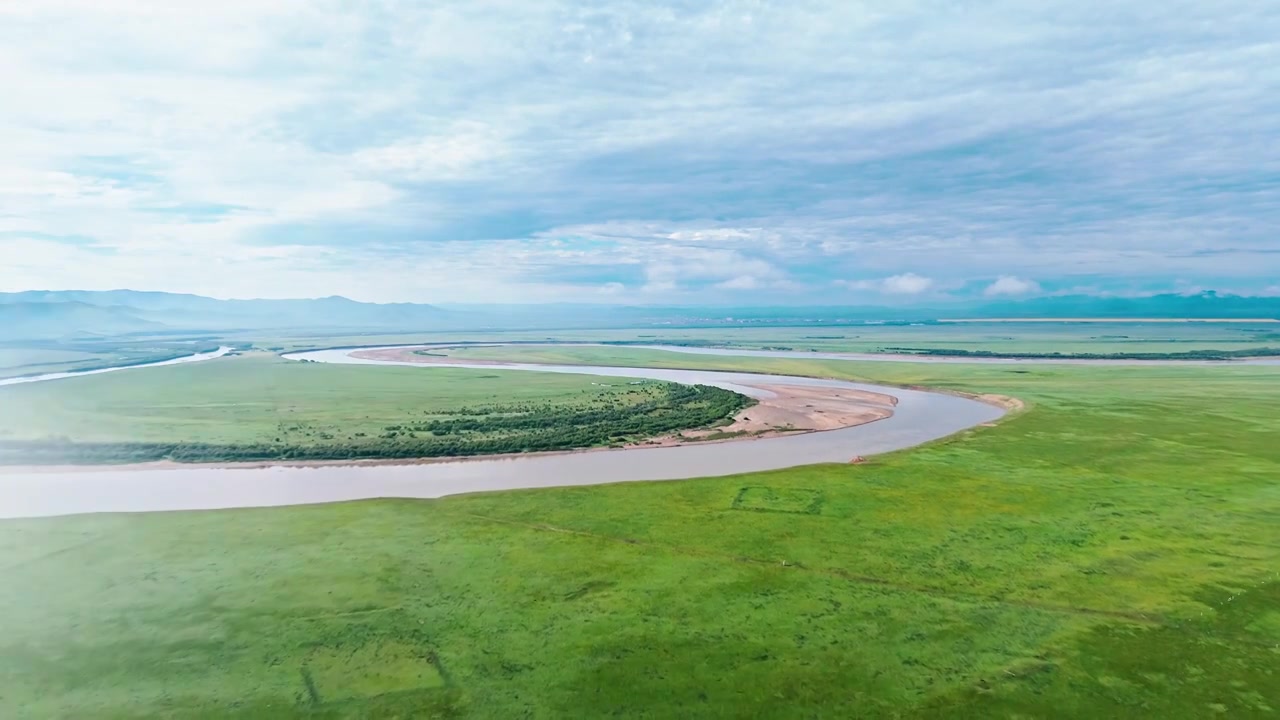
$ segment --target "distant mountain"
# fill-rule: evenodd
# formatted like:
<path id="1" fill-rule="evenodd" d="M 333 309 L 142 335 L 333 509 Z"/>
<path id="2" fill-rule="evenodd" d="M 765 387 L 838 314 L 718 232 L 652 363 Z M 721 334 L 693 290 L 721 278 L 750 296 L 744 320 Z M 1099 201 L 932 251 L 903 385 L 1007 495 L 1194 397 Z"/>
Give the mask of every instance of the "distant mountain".
<path id="1" fill-rule="evenodd" d="M 407 303 L 380 304 L 360 302 L 337 296 L 316 299 L 252 300 L 221 300 L 196 295 L 118 290 L 110 291 L 36 291 L 0 294 L 0 340 L 65 338 L 80 335 L 119 335 L 131 333 L 206 333 L 245 331 L 334 333 L 507 330 L 522 329 L 720 327 L 750 325 L 836 324 L 868 322 L 927 322 L 938 319 L 1017 318 L 1280 318 L 1280 298 L 1203 294 L 1116 298 L 1089 296 L 1066 296 L 1000 301 L 967 300 L 940 307 L 816 306 L 696 307 L 555 304 L 539 305 L 467 305 L 446 309 L 431 305 Z"/>
<path id="2" fill-rule="evenodd" d="M 109 291 L 34 291 L 0 294 L 0 339 L 65 337 L 79 333 L 106 334 L 153 331 L 308 330 L 393 330 L 416 331 L 456 327 L 460 315 L 429 305 L 404 303 L 392 304 L 363 303 L 337 296 L 317 299 L 253 300 L 222 300 L 195 295 L 117 290 Z"/>
<path id="3" fill-rule="evenodd" d="M 1073 318 L 1138 318 L 1243 319 L 1280 318 L 1280 297 L 1247 297 L 1206 292 L 1192 295 L 1165 294 L 1142 297 L 1104 297 L 1080 295 L 1037 298 L 1013 302 L 988 303 L 963 313 L 958 317 Z"/>
<path id="4" fill-rule="evenodd" d="M 0 340 L 16 340 L 79 336 L 109 336 L 164 329 L 163 325 L 140 318 L 126 309 L 117 307 L 101 307 L 81 302 L 23 302 L 19 303 L 0 303 Z"/>

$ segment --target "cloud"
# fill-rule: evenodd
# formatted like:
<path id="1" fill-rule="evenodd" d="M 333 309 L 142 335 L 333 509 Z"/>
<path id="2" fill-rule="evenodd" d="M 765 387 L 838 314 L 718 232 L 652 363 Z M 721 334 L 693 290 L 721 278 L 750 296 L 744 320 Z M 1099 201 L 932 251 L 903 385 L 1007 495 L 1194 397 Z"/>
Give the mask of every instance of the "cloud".
<path id="1" fill-rule="evenodd" d="M 477 123 L 459 123 L 444 133 L 399 141 L 385 146 L 363 149 L 353 154 L 353 159 L 372 173 L 384 173 L 390 176 L 415 181 L 478 179 L 487 168 L 492 168 L 510 151 L 504 141 L 493 129 Z"/>
<path id="2" fill-rule="evenodd" d="M 716 284 L 716 287 L 721 289 L 740 290 L 759 288 L 759 282 L 754 276 L 746 275 L 742 275 Z"/>
<path id="3" fill-rule="evenodd" d="M 884 294 L 895 295 L 916 295 L 926 292 L 935 286 L 934 280 L 911 272 L 886 277 L 878 280 L 837 280 L 834 284 L 853 290 L 866 291 L 876 291 Z"/>
<path id="4" fill-rule="evenodd" d="M 933 285 L 933 281 L 929 278 L 912 273 L 906 273 L 885 278 L 882 284 L 883 291 L 892 294 L 903 294 L 912 295 L 921 293 L 926 291 Z"/>
<path id="5" fill-rule="evenodd" d="M 983 294 L 988 297 L 1025 295 L 1031 293 L 1036 293 L 1040 291 L 1039 284 L 1031 280 L 1026 280 L 1013 276 L 1006 275 L 1000 277 L 984 289 Z"/>
<path id="6" fill-rule="evenodd" d="M 674 243 L 654 244 L 630 248 L 633 256 L 644 257 L 650 248 L 659 259 L 645 261 L 646 291 L 667 293 L 695 291 L 707 287 L 722 290 L 738 290 L 755 289 L 772 282 L 783 282 L 786 274 L 769 262 L 732 249 Z M 626 243 L 613 243 L 615 249 L 627 247 Z"/>
<path id="7" fill-rule="evenodd" d="M 350 295 L 367 300 L 599 300 L 602 289 L 693 302 L 748 295 L 763 302 L 823 302 L 814 290 L 851 276 L 887 279 L 836 285 L 910 298 L 934 297 L 999 271 L 1055 288 L 1091 285 L 1111 294 L 1173 286 L 1175 277 L 1201 287 L 1261 287 L 1280 275 L 1274 229 L 1280 222 L 1280 95 L 1280 7 L 1268 0 L 1230 0 L 1217 4 L 1048 0 L 1035 6 L 999 0 L 952 13 L 923 2 L 893 6 L 752 0 L 589 3 L 572 0 L 504 0 L 427 6 L 417 2 L 255 1 L 46 0 L 0 4 L 0 97 L 0 257 L 0 288 L 130 286 L 232 295 Z"/>

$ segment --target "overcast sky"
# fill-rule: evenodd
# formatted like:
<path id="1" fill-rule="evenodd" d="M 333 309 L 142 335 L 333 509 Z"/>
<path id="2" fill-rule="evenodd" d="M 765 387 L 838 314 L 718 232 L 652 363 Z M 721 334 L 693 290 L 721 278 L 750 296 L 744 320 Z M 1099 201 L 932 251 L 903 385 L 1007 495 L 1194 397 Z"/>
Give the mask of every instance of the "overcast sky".
<path id="1" fill-rule="evenodd" d="M 1280 294 L 1280 4 L 1273 0 L 1155 0 L 812 2 L 806 0 L 577 2 L 514 0 L 330 2 L 322 0 L 0 0 L 0 290 L 136 288 L 241 297 L 345 295 L 362 300 L 816 303 L 937 301 L 945 297 L 1218 290 Z"/>

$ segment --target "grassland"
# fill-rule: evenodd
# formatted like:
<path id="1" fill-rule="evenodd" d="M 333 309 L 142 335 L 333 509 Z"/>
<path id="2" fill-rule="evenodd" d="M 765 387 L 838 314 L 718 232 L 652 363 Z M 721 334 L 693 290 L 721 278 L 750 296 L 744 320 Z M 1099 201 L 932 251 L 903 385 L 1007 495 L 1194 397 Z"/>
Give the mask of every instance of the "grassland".
<path id="1" fill-rule="evenodd" d="M 731 327 L 641 328 L 626 330 L 554 330 L 494 332 L 445 332 L 332 337 L 324 336 L 299 336 L 284 338 L 240 337 L 233 340 L 257 343 L 259 347 L 285 350 L 342 345 L 357 345 L 474 342 L 621 342 L 700 344 L 748 349 L 783 349 L 840 352 L 891 352 L 901 349 L 1004 353 L 1123 354 L 1172 354 L 1206 350 L 1237 351 L 1280 347 L 1280 329 L 1275 322 L 1237 322 L 1225 323 L 1115 322 L 1090 324 L 1063 322 L 987 322 L 947 324 L 843 325 L 810 324 L 793 327 Z"/>
<path id="2" fill-rule="evenodd" d="M 1055 353 L 1067 355 L 1160 355 L 1210 351 L 1239 352 L 1280 347 L 1280 331 L 1274 323 L 1162 323 L 1158 322 L 1087 324 L 1069 323 L 976 322 L 959 324 L 873 325 L 834 327 L 793 327 L 733 329 L 692 329 L 664 331 L 652 338 L 636 338 L 650 343 L 701 344 L 749 349 L 780 349 L 806 351 L 890 353 L 930 351 L 950 351 L 1012 355 Z"/>
<path id="3" fill-rule="evenodd" d="M 521 374 L 445 368 L 363 367 L 296 362 L 261 353 L 202 362 L 0 388 L 0 461 L 14 463 L 65 462 L 125 462 L 167 459 L 191 461 L 432 457 L 588 447 L 660 435 L 677 430 L 715 425 L 746 405 L 747 398 L 715 388 L 690 388 L 669 383 L 567 375 Z"/>
<path id="4" fill-rule="evenodd" d="M 820 466 L 726 478 L 487 494 L 430 501 L 372 501 L 315 507 L 123 516 L 93 516 L 0 522 L 0 715 L 7 717 L 794 717 L 1149 718 L 1273 717 L 1280 705 L 1280 373 L 1266 367 L 1180 368 L 936 366 L 686 356 L 618 349 L 556 349 L 558 359 L 745 369 L 885 381 L 1015 395 L 1033 409 L 1002 424 L 856 466 Z"/>
<path id="5" fill-rule="evenodd" d="M 950 350 L 1010 354 L 1057 352 L 1068 354 L 1175 354 L 1205 351 L 1243 352 L 1251 349 L 1280 348 L 1280 331 L 1276 322 L 1234 321 L 1227 322 L 1111 321 L 1105 323 L 1006 321 L 987 320 L 937 324 L 855 324 L 799 323 L 795 326 L 669 327 L 608 330 L 584 329 L 556 329 L 513 331 L 446 331 L 410 333 L 371 333 L 340 336 L 302 332 L 290 335 L 264 335 L 261 331 L 134 339 L 95 339 L 0 344 L 0 377 L 86 369 L 166 358 L 223 343 L 278 352 L 319 347 L 394 344 L 477 342 L 626 342 L 700 344 L 751 349 L 784 349 L 844 352 L 877 352 Z"/>
<path id="6" fill-rule="evenodd" d="M 0 343 L 0 379 L 63 372 L 75 372 L 108 367 L 156 362 L 217 349 L 219 344 L 206 338 L 181 341 L 82 341 L 31 343 L 16 342 Z"/>

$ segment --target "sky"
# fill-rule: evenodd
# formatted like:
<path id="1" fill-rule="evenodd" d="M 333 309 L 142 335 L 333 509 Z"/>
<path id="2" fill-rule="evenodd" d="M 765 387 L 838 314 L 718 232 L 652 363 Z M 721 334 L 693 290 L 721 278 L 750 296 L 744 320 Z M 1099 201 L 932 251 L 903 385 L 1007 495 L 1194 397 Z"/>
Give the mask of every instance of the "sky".
<path id="1" fill-rule="evenodd" d="M 1280 295 L 1280 4 L 1274 0 L 976 1 L 643 0 L 612 2 L 510 0 L 334 2 L 330 0 L 0 0 L 0 290 L 133 288 L 234 297 L 314 297 L 338 294 L 366 301 L 824 304 L 913 303 L 1085 293 L 1117 295 L 1214 291 Z"/>

